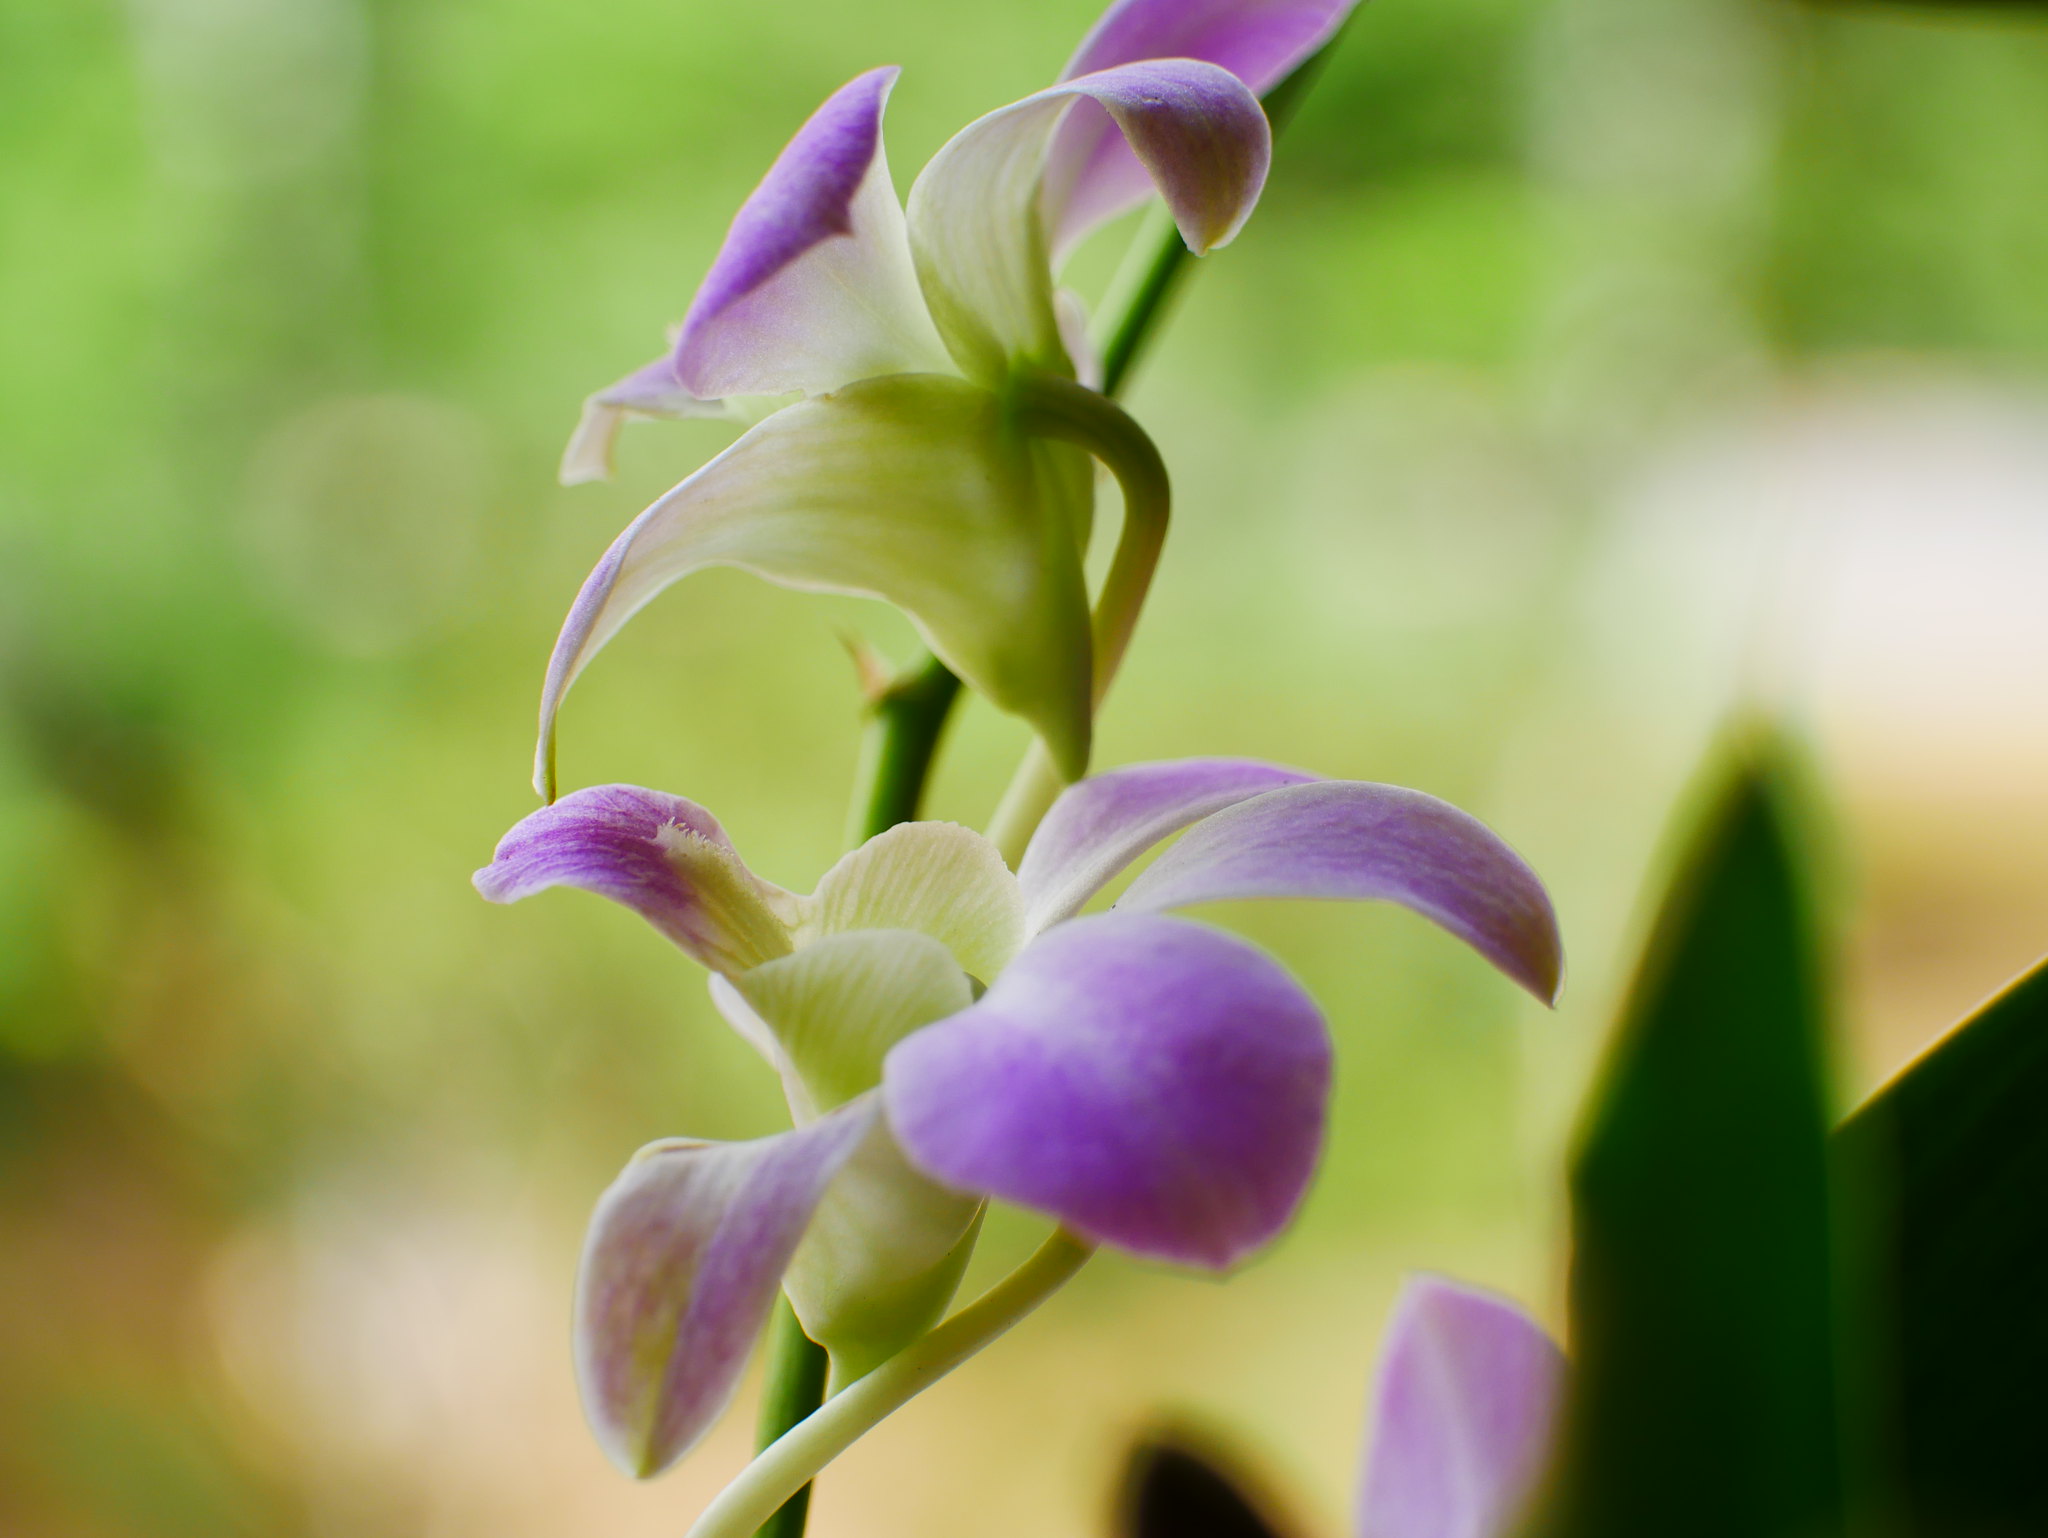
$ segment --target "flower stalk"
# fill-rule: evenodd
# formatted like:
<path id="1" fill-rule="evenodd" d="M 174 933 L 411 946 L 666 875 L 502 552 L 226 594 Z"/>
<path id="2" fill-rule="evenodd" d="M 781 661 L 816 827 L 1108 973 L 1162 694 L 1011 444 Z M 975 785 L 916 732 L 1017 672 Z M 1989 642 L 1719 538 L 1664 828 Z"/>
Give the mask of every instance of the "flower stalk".
<path id="1" fill-rule="evenodd" d="M 1059 1229 L 1020 1267 L 978 1299 L 882 1365 L 846 1387 L 768 1447 L 706 1508 L 685 1538 L 745 1538 L 750 1532 L 778 1530 L 762 1524 L 790 1509 L 812 1478 L 865 1432 L 1001 1336 L 1064 1285 L 1092 1255 L 1095 1247 Z"/>
<path id="2" fill-rule="evenodd" d="M 1170 482 L 1156 447 L 1132 419 L 1104 395 L 1063 379 L 1035 376 L 1018 384 L 1016 400 L 1021 422 L 1036 435 L 1075 443 L 1103 463 L 1117 480 L 1125 503 L 1118 544 L 1093 612 L 1093 670 L 1090 712 L 1099 708 L 1129 646 L 1163 546 L 1170 517 Z M 1031 746 L 990 822 L 989 837 L 1014 867 L 1042 817 L 1067 783 L 1041 740 Z"/>

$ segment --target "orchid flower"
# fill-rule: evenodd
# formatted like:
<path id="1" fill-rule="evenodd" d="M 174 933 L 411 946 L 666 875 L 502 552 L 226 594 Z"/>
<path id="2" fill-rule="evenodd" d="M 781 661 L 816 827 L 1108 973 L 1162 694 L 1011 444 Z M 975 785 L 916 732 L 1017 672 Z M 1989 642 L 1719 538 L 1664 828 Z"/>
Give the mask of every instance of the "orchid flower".
<path id="1" fill-rule="evenodd" d="M 1546 1468 L 1564 1380 L 1565 1358 L 1539 1325 L 1515 1304 L 1491 1294 L 1432 1276 L 1412 1279 L 1402 1293 L 1379 1365 L 1372 1412 L 1374 1433 L 1359 1491 L 1354 1538 L 1511 1538 Z"/>
<path id="2" fill-rule="evenodd" d="M 515 825 L 475 881 L 487 899 L 510 902 L 559 884 L 591 890 L 633 908 L 708 969 L 719 1010 L 781 1074 L 795 1129 L 747 1143 L 657 1142 L 639 1153 L 599 1203 L 586 1245 L 577 1306 L 577 1367 L 589 1419 L 607 1451 L 629 1474 L 651 1476 L 679 1458 L 725 1407 L 781 1284 L 842 1384 L 871 1371 L 929 1331 L 953 1295 L 986 1198 L 1009 1200 L 1053 1218 L 1075 1241 L 1216 1272 L 1235 1265 L 1283 1230 L 1302 1198 L 1320 1153 L 1330 1073 L 1330 1039 L 1317 1006 L 1276 962 L 1244 941 L 1168 912 L 1212 901 L 1262 896 L 1395 901 L 1436 922 L 1542 1000 L 1553 997 L 1561 963 L 1556 923 L 1541 883 L 1513 851 L 1474 818 L 1426 794 L 1239 759 L 1199 759 L 1130 766 L 1078 782 L 1054 804 L 1013 875 L 985 837 L 952 823 L 903 823 L 849 853 L 804 897 L 752 874 L 708 811 L 682 798 L 624 785 L 580 790 Z M 1180 833 L 1104 913 L 1080 917 L 1084 906 L 1149 848 Z"/>
<path id="3" fill-rule="evenodd" d="M 535 783 L 552 799 L 555 722 L 564 695 L 589 660 L 641 605 L 705 565 L 736 565 L 788 586 L 882 598 L 906 612 L 939 658 L 997 705 L 1029 721 L 1066 780 L 1086 768 L 1093 708 L 1126 643 L 1164 532 L 1165 477 L 1145 436 L 1089 384 L 1094 378 L 1077 300 L 1055 288 L 1054 266 L 1093 228 L 1158 191 L 1190 249 L 1199 254 L 1232 240 L 1256 202 L 1268 168 L 1271 132 L 1257 97 L 1326 40 L 1356 0 L 1122 0 L 1102 18 L 1055 85 L 977 120 L 939 150 L 899 206 L 884 153 L 880 119 L 897 70 L 871 69 L 834 93 L 803 126 L 738 213 L 667 352 L 590 398 L 563 462 L 567 482 L 603 476 L 619 426 L 630 417 L 725 415 L 755 423 L 732 445 L 648 508 L 607 551 L 577 596 L 552 655 L 544 690 Z M 1092 521 L 1093 473 L 1074 443 L 1105 461 L 1125 488 L 1125 530 L 1092 625 L 1082 565 Z"/>

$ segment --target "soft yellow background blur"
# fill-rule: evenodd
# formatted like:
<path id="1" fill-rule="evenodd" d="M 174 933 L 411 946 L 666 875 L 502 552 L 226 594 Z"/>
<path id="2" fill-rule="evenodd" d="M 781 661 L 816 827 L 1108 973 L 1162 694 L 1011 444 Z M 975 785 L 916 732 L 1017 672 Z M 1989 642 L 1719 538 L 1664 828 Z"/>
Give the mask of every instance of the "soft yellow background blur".
<path id="1" fill-rule="evenodd" d="M 578 1423 L 565 1320 L 582 1217 L 629 1151 L 656 1135 L 753 1136 L 780 1121 L 771 1078 L 712 1016 L 699 973 L 630 915 L 573 893 L 492 909 L 466 878 L 521 813 L 540 667 L 569 595 L 624 520 L 725 440 L 705 424 L 631 429 L 615 485 L 560 491 L 551 471 L 580 396 L 651 354 L 742 197 L 819 98 L 876 62 L 904 64 L 888 127 L 899 182 L 968 118 L 1046 83 L 1092 17 L 1092 0 L 735 4 L 663 0 L 6 0 L 0 7 L 0 1531 L 13 1538 L 673 1536 L 745 1455 L 752 1399 L 683 1470 L 643 1488 L 612 1473 Z M 1239 244 L 1203 263 L 1131 401 L 1174 467 L 1182 501 L 1150 617 L 1104 722 L 1101 761 L 1237 752 L 1429 788 L 1489 818 L 1553 884 L 1572 960 L 1565 1006 L 1548 1016 L 1409 914 L 1289 905 L 1216 913 L 1282 954 L 1329 1006 L 1342 1070 L 1329 1163 L 1295 1233 L 1225 1285 L 1105 1258 L 1038 1317 L 855 1450 L 822 1485 L 816 1534 L 1094 1534 L 1125 1438 L 1162 1411 L 1228 1429 L 1325 1535 L 1341 1532 L 1373 1344 L 1402 1271 L 1431 1266 L 1503 1286 L 1556 1316 L 1558 1151 L 1626 966 L 1662 828 L 1718 718 L 1746 702 L 1798 721 L 1834 797 L 1832 891 L 1843 934 L 1845 1101 L 2043 948 L 2048 909 L 2048 33 L 1721 0 L 1372 0 L 1286 141 L 1267 200 Z M 841 628 L 906 651 L 895 617 L 714 572 L 658 602 L 593 668 L 566 717 L 567 782 L 635 779 L 703 799 L 769 877 L 805 889 L 838 852 L 857 723 Z M 933 810 L 980 821 L 1023 734 L 977 706 L 953 738 Z M 1033 1226 L 996 1223 L 977 1275 L 1020 1255 Z M 1114 266 L 1119 229 L 1077 263 L 1084 289 Z"/>

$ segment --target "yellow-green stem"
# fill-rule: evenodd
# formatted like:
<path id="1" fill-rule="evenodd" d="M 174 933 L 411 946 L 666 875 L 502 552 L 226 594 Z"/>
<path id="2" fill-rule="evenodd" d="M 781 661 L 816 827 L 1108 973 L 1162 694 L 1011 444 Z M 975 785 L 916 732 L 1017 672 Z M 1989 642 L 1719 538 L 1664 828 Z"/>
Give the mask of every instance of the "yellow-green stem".
<path id="1" fill-rule="evenodd" d="M 764 1451 L 708 1506 L 685 1538 L 742 1538 L 787 1505 L 817 1472 L 881 1420 L 991 1343 L 1065 1284 L 1093 1254 L 1093 1245 L 1058 1230 L 1018 1269 L 971 1304 L 865 1376 L 848 1385 Z"/>

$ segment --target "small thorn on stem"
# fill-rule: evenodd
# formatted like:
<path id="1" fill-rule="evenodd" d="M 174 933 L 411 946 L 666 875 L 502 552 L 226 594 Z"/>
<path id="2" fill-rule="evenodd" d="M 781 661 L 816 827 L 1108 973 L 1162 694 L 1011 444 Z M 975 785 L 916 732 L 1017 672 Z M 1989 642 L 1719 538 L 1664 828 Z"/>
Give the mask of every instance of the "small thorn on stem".
<path id="1" fill-rule="evenodd" d="M 886 658 L 863 637 L 853 631 L 842 629 L 837 634 L 854 667 L 858 687 L 864 703 L 870 707 L 878 705 L 888 694 L 895 682 L 895 672 Z"/>

